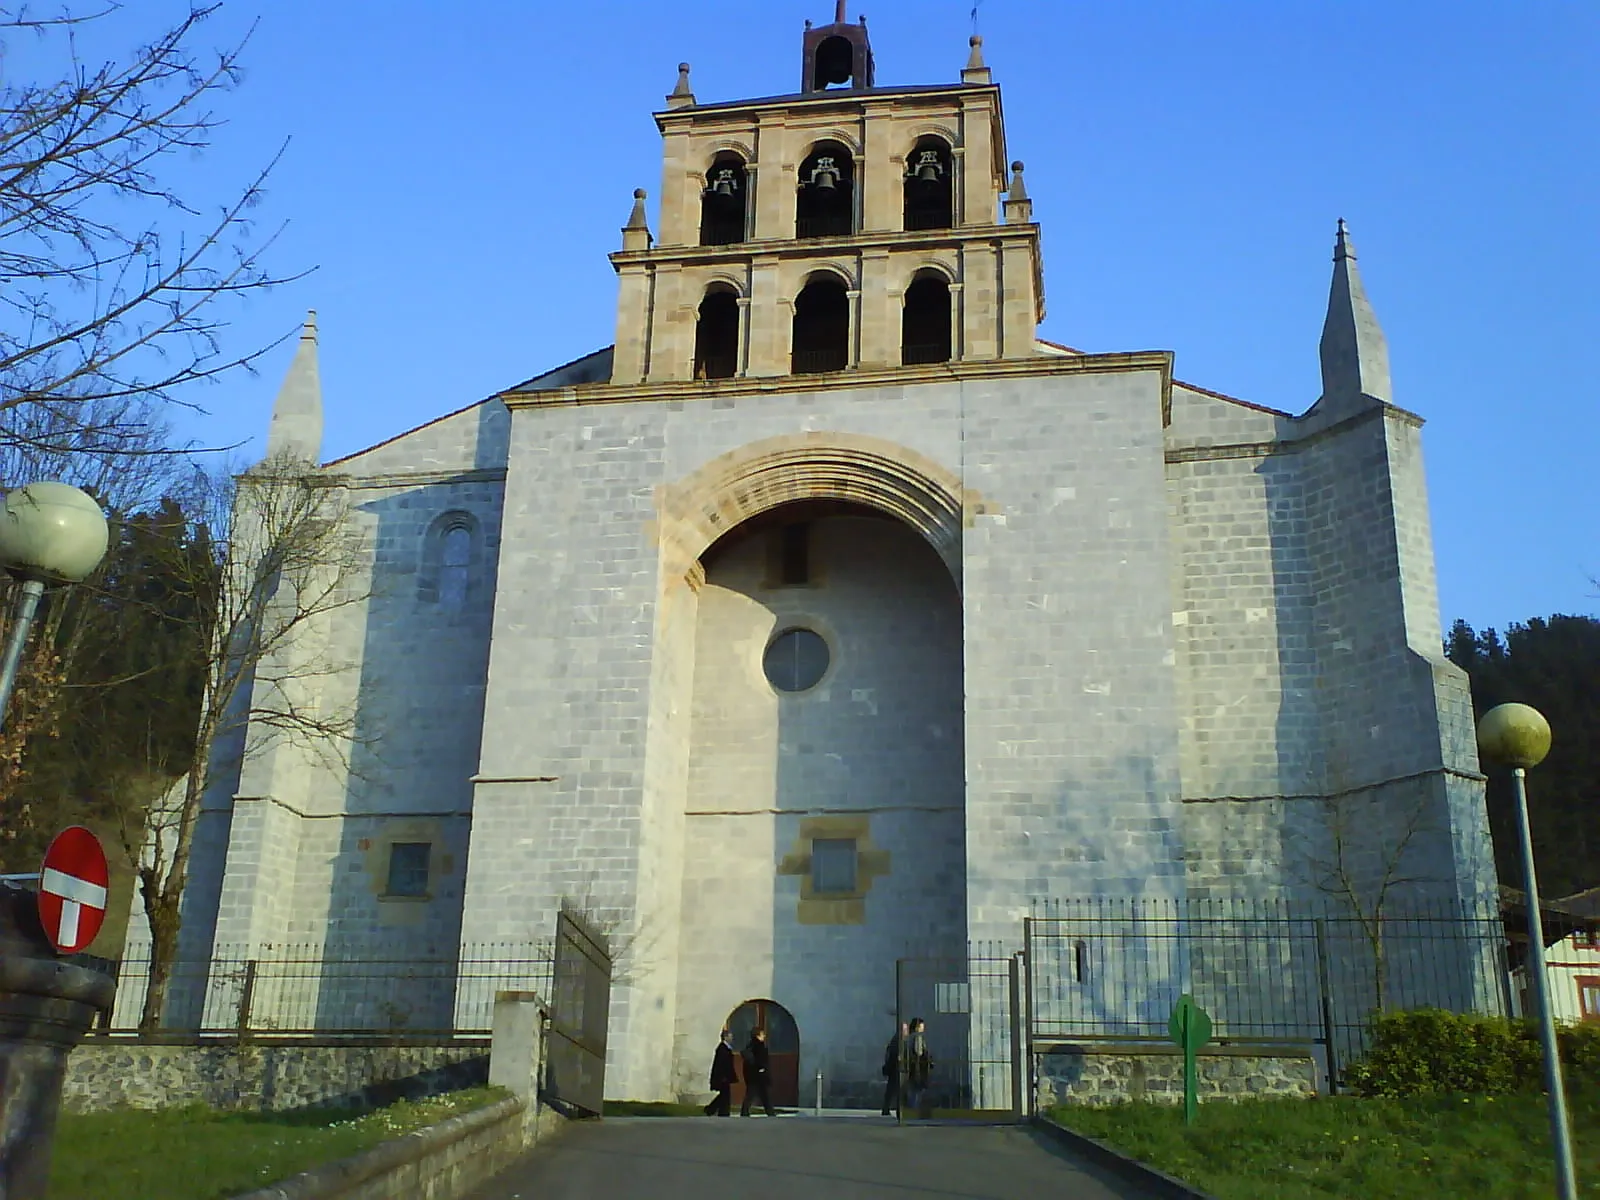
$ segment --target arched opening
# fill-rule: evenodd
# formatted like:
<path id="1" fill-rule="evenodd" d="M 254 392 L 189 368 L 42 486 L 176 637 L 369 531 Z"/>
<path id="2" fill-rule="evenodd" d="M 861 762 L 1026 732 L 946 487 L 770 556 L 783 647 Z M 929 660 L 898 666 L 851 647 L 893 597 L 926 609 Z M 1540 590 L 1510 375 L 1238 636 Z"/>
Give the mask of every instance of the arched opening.
<path id="1" fill-rule="evenodd" d="M 798 1108 L 799 1094 L 799 1063 L 800 1041 L 796 1022 L 787 1009 L 771 1000 L 751 999 L 742 1004 L 727 1017 L 726 1026 L 732 1033 L 735 1052 L 741 1055 L 751 1040 L 754 1030 L 761 1029 L 765 1034 L 769 1055 L 770 1098 L 775 1107 Z M 742 1105 L 744 1097 L 744 1068 L 741 1062 L 739 1081 L 733 1087 L 733 1102 Z"/>
<path id="2" fill-rule="evenodd" d="M 793 322 L 791 371 L 795 374 L 821 373 L 842 370 L 848 365 L 849 319 L 849 302 L 844 285 L 835 275 L 823 273 L 813 276 L 796 299 Z"/>
<path id="3" fill-rule="evenodd" d="M 743 159 L 731 150 L 718 153 L 706 175 L 706 185 L 702 192 L 702 214 L 700 240 L 701 245 L 721 245 L 743 242 L 747 235 L 748 172 Z"/>
<path id="4" fill-rule="evenodd" d="M 951 297 L 948 282 L 937 270 L 925 269 L 916 274 L 905 292 L 902 319 L 902 365 L 948 362 L 952 356 L 951 313 Z"/>
<path id="5" fill-rule="evenodd" d="M 424 536 L 417 580 L 417 593 L 420 600 L 452 609 L 459 609 L 465 606 L 471 594 L 478 526 L 476 517 L 465 511 L 451 511 L 442 514 L 432 521 Z"/>
<path id="6" fill-rule="evenodd" d="M 850 235 L 854 230 L 855 208 L 853 158 L 849 149 L 837 141 L 824 141 L 816 144 L 800 165 L 797 203 L 796 238 L 811 238 Z"/>
<path id="7" fill-rule="evenodd" d="M 904 185 L 904 229 L 908 231 L 950 228 L 954 223 L 954 172 L 953 157 L 949 145 L 939 137 L 929 135 L 919 138 L 907 160 L 907 169 Z"/>
<path id="8" fill-rule="evenodd" d="M 853 79 L 855 50 L 850 40 L 842 36 L 835 35 L 824 39 L 817 47 L 815 52 L 812 90 L 821 91 L 832 85 L 849 83 Z"/>
<path id="9" fill-rule="evenodd" d="M 700 304 L 696 332 L 693 375 L 695 379 L 731 379 L 737 373 L 740 314 L 737 297 L 727 287 L 713 285 Z"/>

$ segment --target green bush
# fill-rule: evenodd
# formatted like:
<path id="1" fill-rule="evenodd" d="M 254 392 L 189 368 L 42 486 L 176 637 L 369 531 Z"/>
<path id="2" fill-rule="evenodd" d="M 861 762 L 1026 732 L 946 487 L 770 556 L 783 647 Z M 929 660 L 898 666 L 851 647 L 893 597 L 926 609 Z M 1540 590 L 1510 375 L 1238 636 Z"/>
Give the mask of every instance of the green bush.
<path id="1" fill-rule="evenodd" d="M 1431 1009 L 1384 1013 L 1373 1020 L 1369 1053 L 1346 1070 L 1345 1082 L 1360 1095 L 1391 1097 L 1446 1094 L 1499 1095 L 1540 1088 L 1542 1081 L 1542 1057 L 1537 1024 L 1529 1019 L 1516 1021 Z M 1600 1025 L 1559 1027 L 1558 1041 L 1568 1085 L 1600 1086 Z"/>

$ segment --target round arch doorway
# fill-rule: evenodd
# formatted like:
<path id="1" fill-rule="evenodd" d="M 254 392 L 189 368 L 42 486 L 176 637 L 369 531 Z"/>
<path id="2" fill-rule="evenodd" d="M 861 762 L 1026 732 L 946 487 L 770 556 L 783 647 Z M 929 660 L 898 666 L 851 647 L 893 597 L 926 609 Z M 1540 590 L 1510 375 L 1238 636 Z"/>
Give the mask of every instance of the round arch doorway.
<path id="1" fill-rule="evenodd" d="M 741 1053 L 750 1040 L 753 1031 L 758 1028 L 765 1030 L 769 1053 L 770 1099 L 775 1108 L 797 1108 L 799 1101 L 799 1059 L 800 1043 L 797 1024 L 787 1009 L 771 1000 L 753 999 L 743 1003 L 729 1015 L 726 1024 L 732 1035 L 735 1053 Z M 741 1106 L 744 1098 L 743 1061 L 741 1056 L 740 1079 L 733 1087 L 732 1103 Z"/>

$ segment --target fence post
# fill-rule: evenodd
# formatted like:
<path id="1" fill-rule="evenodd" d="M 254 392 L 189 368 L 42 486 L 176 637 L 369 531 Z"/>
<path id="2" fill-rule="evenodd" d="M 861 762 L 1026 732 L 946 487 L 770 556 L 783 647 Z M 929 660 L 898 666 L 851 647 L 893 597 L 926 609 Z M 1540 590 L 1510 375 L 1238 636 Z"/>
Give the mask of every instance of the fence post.
<path id="1" fill-rule="evenodd" d="M 1339 1063 L 1335 1041 L 1329 960 L 1326 939 L 1326 918 L 1317 918 L 1315 922 L 1315 933 L 1321 1013 L 1325 1046 L 1330 1096 L 1337 1094 L 1339 1089 Z"/>
<path id="2" fill-rule="evenodd" d="M 897 1126 L 903 1126 L 905 1079 L 902 1068 L 907 1052 L 904 1037 L 899 1035 L 906 1020 L 903 1010 L 903 960 L 897 958 L 895 966 L 896 1031 L 899 1050 L 893 1065 L 896 1082 L 896 1101 L 895 1114 Z"/>
<path id="3" fill-rule="evenodd" d="M 242 1040 L 249 1034 L 251 1011 L 256 981 L 258 964 L 257 960 L 247 960 L 244 965 L 244 977 L 239 1001 L 236 1026 L 237 1036 Z"/>
<path id="4" fill-rule="evenodd" d="M 1023 1099 L 1023 1115 L 1030 1118 L 1037 1115 L 1037 1082 L 1035 1078 L 1036 1056 L 1034 1052 L 1033 1037 L 1035 1022 L 1035 1002 L 1032 963 L 1033 917 L 1024 917 L 1024 947 L 1022 953 L 1023 995 L 1023 1057 L 1025 1093 Z"/>
<path id="5" fill-rule="evenodd" d="M 1022 952 L 1017 952 L 1008 959 L 1012 1094 L 1011 1098 L 1013 1116 L 1020 1120 L 1027 1115 L 1024 1111 L 1024 1073 L 1026 1058 L 1024 1050 L 1025 1026 L 1022 1010 L 1022 989 L 1021 972 Z"/>

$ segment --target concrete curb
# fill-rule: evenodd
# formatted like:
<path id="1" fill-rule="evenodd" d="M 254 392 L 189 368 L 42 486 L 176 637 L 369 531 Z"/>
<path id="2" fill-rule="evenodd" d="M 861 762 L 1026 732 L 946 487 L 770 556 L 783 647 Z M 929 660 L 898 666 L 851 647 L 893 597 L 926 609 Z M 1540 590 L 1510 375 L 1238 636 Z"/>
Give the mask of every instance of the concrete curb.
<path id="1" fill-rule="evenodd" d="M 545 1137 L 529 1140 L 523 1130 L 524 1100 L 512 1095 L 490 1105 L 382 1143 L 347 1158 L 322 1165 L 257 1190 L 235 1196 L 232 1200 L 334 1200 L 359 1193 L 384 1196 L 425 1195 L 441 1200 L 462 1194 L 492 1177 Z M 469 1169 L 452 1171 L 445 1160 L 457 1143 L 476 1134 L 494 1136 L 497 1124 L 514 1122 L 517 1130 L 504 1135 L 515 1143 L 507 1154 L 484 1153 L 471 1156 Z M 437 1189 L 430 1186 L 426 1192 L 394 1191 L 394 1187 L 422 1175 L 443 1177 Z M 427 1160 L 436 1157 L 440 1160 L 437 1171 L 430 1171 Z"/>
<path id="2" fill-rule="evenodd" d="M 1073 1131 L 1046 1117 L 1036 1115 L 1030 1123 L 1074 1152 L 1107 1169 L 1127 1181 L 1148 1189 L 1149 1195 L 1167 1200 L 1215 1200 L 1208 1194 L 1198 1190 L 1178 1179 L 1129 1156 L 1098 1140 Z"/>

